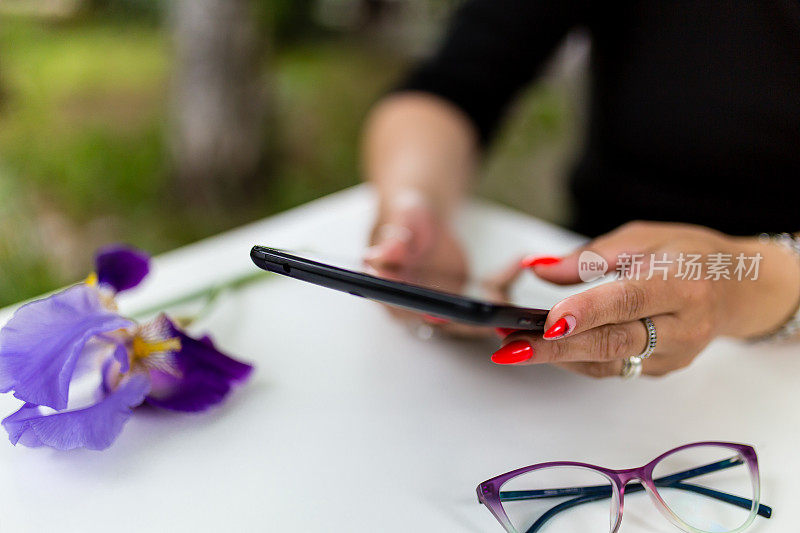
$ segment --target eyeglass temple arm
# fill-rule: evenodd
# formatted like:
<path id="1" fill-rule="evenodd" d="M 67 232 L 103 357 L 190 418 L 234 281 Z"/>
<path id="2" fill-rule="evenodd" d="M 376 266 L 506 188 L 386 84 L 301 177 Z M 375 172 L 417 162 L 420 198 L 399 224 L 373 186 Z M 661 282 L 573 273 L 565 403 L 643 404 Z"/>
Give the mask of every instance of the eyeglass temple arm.
<path id="1" fill-rule="evenodd" d="M 556 514 L 577 505 L 606 498 L 611 496 L 610 486 L 605 485 L 595 486 L 522 491 L 501 491 L 499 495 L 501 501 L 514 501 L 531 499 L 560 497 L 574 495 L 579 497 L 564 502 L 554 507 L 537 520 L 528 533 L 533 533 L 539 529 L 544 522 Z M 680 482 L 684 480 L 738 465 L 743 462 L 740 458 L 734 457 L 653 480 L 656 485 L 690 491 L 705 495 L 746 509 L 752 507 L 752 500 L 699 486 Z M 766 518 L 771 518 L 772 508 L 760 503 L 757 514 Z M 645 489 L 640 483 L 634 483 L 627 488 L 627 492 L 637 492 Z"/>
<path id="2" fill-rule="evenodd" d="M 729 503 L 745 509 L 750 509 L 752 505 L 752 500 L 745 498 L 717 491 L 701 486 L 678 482 L 673 484 L 664 486 L 672 488 L 694 492 L 703 495 Z M 763 504 L 759 504 L 757 514 L 765 518 L 771 518 L 772 511 L 771 507 Z"/>
<path id="3" fill-rule="evenodd" d="M 533 523 L 526 533 L 536 533 L 549 520 L 559 513 L 581 504 L 602 500 L 611 496 L 610 487 L 603 486 L 604 492 L 597 491 L 595 494 L 588 494 L 565 501 L 553 507 L 546 512 Z M 725 501 L 744 508 L 750 508 L 752 504 L 751 500 L 730 495 L 699 486 L 682 483 L 676 483 L 669 487 L 695 492 Z M 772 509 L 768 506 L 760 504 L 758 514 L 767 518 L 771 517 Z M 644 488 L 640 483 L 636 483 L 629 486 L 625 491 L 629 493 L 642 491 Z M 554 497 L 558 495 L 540 496 L 538 497 Z"/>
<path id="4" fill-rule="evenodd" d="M 559 513 L 581 504 L 601 500 L 610 497 L 610 487 L 608 494 L 597 494 L 580 496 L 563 502 L 550 509 L 537 519 L 525 533 L 535 533 L 550 519 Z"/>
<path id="5" fill-rule="evenodd" d="M 675 488 L 694 492 L 726 502 L 743 508 L 748 509 L 752 506 L 752 500 L 723 492 L 696 485 L 681 483 L 684 480 L 706 474 L 743 464 L 743 460 L 739 457 L 733 457 L 718 462 L 676 473 L 668 476 L 664 476 L 653 480 L 656 486 Z M 763 504 L 759 504 L 758 511 L 758 515 L 766 518 L 770 518 L 772 513 L 772 508 Z"/>

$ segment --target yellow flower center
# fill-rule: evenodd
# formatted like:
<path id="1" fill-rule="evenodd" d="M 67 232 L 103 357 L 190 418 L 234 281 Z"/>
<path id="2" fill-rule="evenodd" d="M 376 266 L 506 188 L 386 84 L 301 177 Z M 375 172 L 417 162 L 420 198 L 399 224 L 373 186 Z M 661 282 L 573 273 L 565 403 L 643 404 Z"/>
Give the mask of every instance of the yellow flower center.
<path id="1" fill-rule="evenodd" d="M 132 342 L 131 351 L 131 365 L 147 359 L 152 355 L 157 353 L 176 352 L 181 349 L 180 339 L 176 337 L 158 341 L 150 342 L 145 340 L 138 336 L 135 336 Z"/>

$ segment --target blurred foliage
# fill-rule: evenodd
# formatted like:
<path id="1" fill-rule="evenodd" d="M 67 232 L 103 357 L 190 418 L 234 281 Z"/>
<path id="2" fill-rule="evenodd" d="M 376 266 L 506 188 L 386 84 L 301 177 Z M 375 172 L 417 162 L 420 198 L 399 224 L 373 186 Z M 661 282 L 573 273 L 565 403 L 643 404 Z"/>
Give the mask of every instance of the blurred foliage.
<path id="1" fill-rule="evenodd" d="M 274 45 L 279 48 L 296 41 L 302 37 L 315 33 L 316 27 L 313 20 L 312 13 L 314 0 L 256 0 L 255 5 L 256 13 L 262 24 L 269 32 Z"/>
<path id="2" fill-rule="evenodd" d="M 297 41 L 302 38 L 320 32 L 313 19 L 313 10 L 316 0 L 252 0 L 254 15 L 274 46 L 280 47 Z M 105 19 L 122 18 L 129 22 L 133 19 L 140 23 L 161 20 L 168 0 L 85 0 L 83 11 L 87 15 L 101 17 Z"/>
<path id="3" fill-rule="evenodd" d="M 1 200 L 3 207 L 3 253 L 0 265 L 0 303 L 18 300 L 71 281 L 86 269 L 91 257 L 87 247 L 117 237 L 114 228 L 131 225 L 119 238 L 132 239 L 140 234 L 144 245 L 159 247 L 158 228 L 155 211 L 165 174 L 162 141 L 163 106 L 160 99 L 166 66 L 163 44 L 151 28 L 81 22 L 73 24 L 41 23 L 25 18 L 2 18 L 0 34 L 5 101 L 0 118 L 0 180 L 6 183 Z"/>
<path id="4" fill-rule="evenodd" d="M 54 280 L 58 279 L 57 269 L 47 261 L 41 260 L 43 242 L 38 238 L 31 223 L 27 221 L 31 215 L 31 205 L 27 202 L 19 183 L 9 179 L 6 173 L 0 168 L 0 304 L 5 304 L 32 296 L 54 287 Z"/>
<path id="5" fill-rule="evenodd" d="M 117 15 L 124 16 L 127 18 L 132 17 L 156 19 L 160 14 L 164 4 L 163 0 L 85 0 L 85 11 L 97 15 L 110 16 Z"/>
<path id="6" fill-rule="evenodd" d="M 4 20 L 0 32 L 8 100 L 2 115 L 3 126 L 0 130 L 0 156 L 6 167 L 59 204 L 71 218 L 83 223 L 99 211 L 124 212 L 131 206 L 153 201 L 159 194 L 159 183 L 164 180 L 162 149 L 163 94 L 166 70 L 166 55 L 159 35 L 149 29 L 127 25 L 83 24 L 76 26 L 43 26 L 23 20 Z"/>
<path id="7" fill-rule="evenodd" d="M 308 0 L 264 0 L 261 4 L 267 33 L 277 36 L 266 66 L 275 113 L 270 134 L 276 147 L 261 197 L 254 197 L 251 204 L 215 213 L 193 213 L 173 196 L 166 139 L 170 62 L 169 37 L 158 22 L 156 0 L 97 0 L 94 13 L 59 22 L 0 15 L 0 221 L 0 306 L 26 299 L 82 278 L 91 268 L 92 250 L 110 242 L 128 242 L 156 254 L 294 206 L 359 182 L 358 149 L 361 123 L 371 104 L 404 69 L 405 59 L 358 37 L 314 30 Z M 542 83 L 528 92 L 490 154 L 480 192 L 530 211 L 532 205 L 554 206 L 539 178 L 556 168 L 572 131 L 572 115 L 559 87 Z"/>
<path id="8" fill-rule="evenodd" d="M 402 67 L 398 60 L 341 39 L 320 44 L 301 41 L 271 57 L 277 151 L 269 176 L 264 176 L 264 194 L 250 205 L 209 216 L 175 208 L 171 201 L 168 156 L 165 140 L 169 75 L 168 36 L 151 24 L 124 23 L 101 17 L 86 17 L 67 24 L 44 23 L 26 18 L 4 17 L 0 19 L 0 41 L 5 99 L 0 121 L 0 306 L 76 281 L 90 269 L 92 249 L 108 242 L 125 241 L 157 253 L 299 204 L 358 182 L 357 146 L 361 121 L 369 106 Z"/>

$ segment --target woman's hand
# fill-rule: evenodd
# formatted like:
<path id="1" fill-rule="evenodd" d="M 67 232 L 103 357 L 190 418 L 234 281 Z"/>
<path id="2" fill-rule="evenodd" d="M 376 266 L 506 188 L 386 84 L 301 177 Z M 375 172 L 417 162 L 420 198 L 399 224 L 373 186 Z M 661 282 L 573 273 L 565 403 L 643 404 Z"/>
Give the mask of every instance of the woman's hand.
<path id="1" fill-rule="evenodd" d="M 445 223 L 429 201 L 423 196 L 413 191 L 407 191 L 396 196 L 379 216 L 371 233 L 370 246 L 363 257 L 368 268 L 381 277 L 427 286 L 458 294 L 468 279 L 468 269 L 467 260 L 462 247 L 454 233 Z M 443 319 L 391 306 L 386 306 L 390 313 L 398 319 L 412 323 L 423 321 L 454 333 L 465 333 L 461 325 L 448 323 Z"/>
<path id="2" fill-rule="evenodd" d="M 469 279 L 469 269 L 466 255 L 457 237 L 449 227 L 443 224 L 433 205 L 415 192 L 398 196 L 387 213 L 379 217 L 371 233 L 370 246 L 363 257 L 368 270 L 379 276 L 457 294 L 461 294 Z M 495 336 L 500 332 L 492 328 L 453 322 L 441 318 L 387 305 L 387 309 L 392 316 L 413 325 L 424 322 L 437 330 L 449 335 L 474 338 Z M 488 301 L 503 303 L 508 302 L 511 287 L 524 269 L 520 261 L 480 282 L 481 296 Z"/>
<path id="3" fill-rule="evenodd" d="M 688 366 L 713 338 L 720 336 L 746 338 L 766 334 L 778 328 L 796 310 L 800 296 L 800 263 L 792 252 L 778 245 L 753 238 L 731 237 L 700 226 L 666 223 L 633 222 L 595 240 L 562 260 L 533 266 L 534 272 L 542 278 L 558 284 L 579 283 L 579 256 L 588 249 L 607 260 L 609 273 L 628 265 L 626 274 L 615 281 L 603 284 L 564 299 L 550 310 L 543 337 L 518 331 L 506 337 L 501 348 L 491 358 L 499 364 L 525 364 L 552 363 L 594 377 L 619 376 L 625 358 L 640 354 L 647 345 L 647 333 L 641 318 L 651 317 L 659 335 L 655 353 L 643 362 L 643 374 L 660 375 Z M 701 256 L 699 276 L 687 263 L 688 258 Z M 746 269 L 757 263 L 757 272 L 736 271 L 740 253 Z M 719 265 L 727 266 L 727 279 L 723 276 Z M 642 262 L 637 274 L 633 257 Z"/>
<path id="4" fill-rule="evenodd" d="M 426 285 L 435 284 L 442 289 L 457 293 L 467 278 L 467 263 L 463 250 L 449 224 L 454 217 L 475 172 L 478 149 L 477 133 L 471 122 L 458 107 L 433 95 L 412 92 L 394 94 L 381 101 L 371 112 L 365 129 L 363 159 L 365 175 L 374 186 L 377 194 L 379 214 L 371 235 L 371 246 L 365 257 L 366 263 L 380 274 Z M 394 315 L 417 322 L 424 318 L 411 312 L 392 309 Z M 429 323 L 442 322 L 434 317 L 426 317 Z M 438 279 L 423 279 L 432 275 Z"/>

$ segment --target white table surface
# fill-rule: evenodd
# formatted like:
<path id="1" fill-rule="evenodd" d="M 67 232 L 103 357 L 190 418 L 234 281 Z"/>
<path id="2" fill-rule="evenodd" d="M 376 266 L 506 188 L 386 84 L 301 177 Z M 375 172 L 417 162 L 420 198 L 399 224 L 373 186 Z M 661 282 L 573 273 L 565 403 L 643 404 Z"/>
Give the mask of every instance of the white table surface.
<path id="1" fill-rule="evenodd" d="M 514 468 L 542 461 L 578 460 L 620 468 L 643 464 L 670 447 L 698 440 L 729 440 L 754 444 L 759 452 L 764 502 L 775 507 L 773 520 L 758 519 L 752 531 L 797 532 L 800 528 L 800 405 L 800 354 L 797 347 L 753 347 L 726 341 L 714 342 L 690 368 L 661 379 L 594 380 L 545 366 L 499 367 L 487 360 L 498 342 L 469 342 L 435 338 L 424 342 L 390 319 L 375 303 L 281 277 L 267 276 L 264 281 L 224 298 L 198 329 L 210 331 L 223 349 L 258 366 L 251 380 L 218 409 L 198 415 L 136 412 L 113 447 L 103 452 L 14 448 L 3 437 L 0 447 L 0 532 L 217 531 L 321 532 L 502 531 L 489 512 L 475 501 L 476 483 Z M 312 249 L 356 257 L 361 250 L 373 212 L 370 190 L 358 187 L 158 257 L 147 283 L 121 299 L 122 310 L 131 312 L 254 269 L 247 254 L 254 243 Z M 522 253 L 564 254 L 581 239 L 551 225 L 494 205 L 475 203 L 465 210 L 461 227 L 477 272 L 489 272 Z M 677 531 L 652 510 L 650 500 L 628 497 L 622 531 Z M 523 283 L 534 307 L 552 304 L 567 293 L 526 276 Z M 3 394 L 0 407 L 2 416 L 15 410 L 19 402 Z"/>

